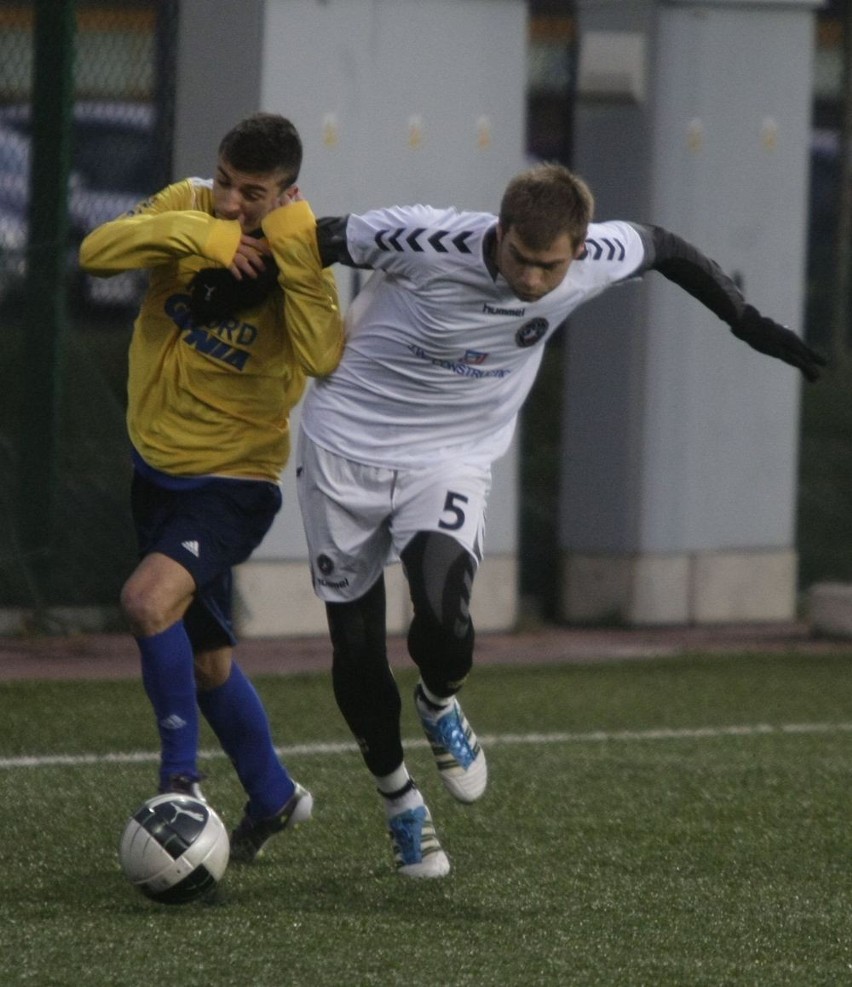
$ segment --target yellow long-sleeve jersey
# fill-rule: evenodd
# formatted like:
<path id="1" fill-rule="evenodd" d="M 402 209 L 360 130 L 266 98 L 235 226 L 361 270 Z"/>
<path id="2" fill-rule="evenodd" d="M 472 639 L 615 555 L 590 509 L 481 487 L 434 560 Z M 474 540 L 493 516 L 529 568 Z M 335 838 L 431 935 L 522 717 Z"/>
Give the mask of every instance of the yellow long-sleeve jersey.
<path id="1" fill-rule="evenodd" d="M 80 249 L 80 265 L 92 275 L 109 276 L 134 268 L 150 268 L 150 282 L 134 326 L 129 355 L 127 426 L 131 442 L 144 461 L 155 469 L 174 476 L 216 475 L 277 480 L 289 456 L 289 413 L 304 391 L 307 376 L 325 376 L 335 369 L 342 351 L 343 331 L 334 276 L 323 270 L 316 243 L 315 218 L 307 202 L 296 202 L 271 211 L 261 224 L 279 270 L 278 285 L 259 306 L 239 312 L 235 319 L 198 326 L 190 318 L 188 284 L 199 269 L 216 265 L 228 266 L 235 254 L 241 233 L 239 222 L 214 218 L 212 181 L 192 178 L 169 186 L 128 214 L 98 227 L 85 238 Z"/>

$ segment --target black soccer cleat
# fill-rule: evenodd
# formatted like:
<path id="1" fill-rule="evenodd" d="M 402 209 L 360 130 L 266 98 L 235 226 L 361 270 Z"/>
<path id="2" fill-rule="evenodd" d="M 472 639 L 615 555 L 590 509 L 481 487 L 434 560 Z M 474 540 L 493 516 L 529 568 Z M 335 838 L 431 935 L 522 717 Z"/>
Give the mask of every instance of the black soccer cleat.
<path id="1" fill-rule="evenodd" d="M 160 788 L 160 794 L 173 793 L 187 795 L 200 801 L 206 803 L 207 801 L 202 792 L 199 782 L 203 779 L 204 775 L 199 775 L 193 776 L 189 774 L 181 773 L 183 774 L 174 774 L 169 776 L 168 783 Z"/>
<path id="2" fill-rule="evenodd" d="M 242 819 L 230 836 L 231 845 L 230 860 L 248 864 L 262 853 L 263 847 L 272 836 L 311 818 L 314 797 L 304 788 L 296 782 L 294 793 L 278 813 L 270 817 L 256 821 L 249 816 L 247 809 Z"/>

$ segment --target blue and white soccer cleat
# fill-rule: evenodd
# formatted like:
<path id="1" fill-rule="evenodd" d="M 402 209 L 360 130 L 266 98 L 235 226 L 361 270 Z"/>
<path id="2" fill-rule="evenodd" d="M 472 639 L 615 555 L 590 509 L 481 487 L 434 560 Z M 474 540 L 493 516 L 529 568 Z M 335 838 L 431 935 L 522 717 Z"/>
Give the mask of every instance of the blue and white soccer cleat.
<path id="1" fill-rule="evenodd" d="M 450 870 L 449 861 L 438 840 L 428 808 L 424 804 L 406 810 L 388 819 L 388 830 L 393 846 L 397 872 L 404 876 L 422 878 L 434 878 L 446 876 Z"/>
<path id="2" fill-rule="evenodd" d="M 419 685 L 415 688 L 415 705 L 426 737 L 430 744 L 442 783 L 459 802 L 470 803 L 477 800 L 484 793 L 487 782 L 487 767 L 485 755 L 456 698 L 440 711 L 430 708 Z"/>

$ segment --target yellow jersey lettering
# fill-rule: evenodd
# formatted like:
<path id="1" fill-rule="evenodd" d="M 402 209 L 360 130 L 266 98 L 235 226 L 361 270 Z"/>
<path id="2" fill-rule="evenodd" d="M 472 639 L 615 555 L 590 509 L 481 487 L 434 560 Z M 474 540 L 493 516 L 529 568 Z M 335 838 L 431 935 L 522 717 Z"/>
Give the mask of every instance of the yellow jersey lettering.
<path id="1" fill-rule="evenodd" d="M 233 367 L 239 371 L 243 370 L 250 356 L 248 352 L 232 346 L 227 342 L 201 328 L 194 328 L 187 331 L 183 337 L 183 341 L 204 355 Z"/>

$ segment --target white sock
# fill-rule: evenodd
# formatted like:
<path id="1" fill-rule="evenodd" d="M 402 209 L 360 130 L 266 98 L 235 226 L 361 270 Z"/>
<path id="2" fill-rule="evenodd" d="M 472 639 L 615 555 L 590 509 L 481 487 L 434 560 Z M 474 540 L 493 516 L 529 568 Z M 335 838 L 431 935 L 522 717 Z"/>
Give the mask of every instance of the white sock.
<path id="1" fill-rule="evenodd" d="M 446 707 L 450 705 L 454 697 L 452 696 L 445 697 L 439 696 L 429 690 L 421 679 L 419 686 L 424 696 L 428 702 L 438 707 Z"/>
<path id="2" fill-rule="evenodd" d="M 378 790 L 384 795 L 390 795 L 403 789 L 411 779 L 408 771 L 403 761 L 400 766 L 388 775 L 380 776 L 374 776 Z"/>
<path id="3" fill-rule="evenodd" d="M 385 807 L 387 817 L 389 818 L 424 804 L 422 795 L 411 778 L 404 764 L 393 772 L 384 776 L 374 776 Z"/>
<path id="4" fill-rule="evenodd" d="M 404 812 L 418 807 L 424 804 L 424 800 L 422 795 L 417 786 L 413 785 L 404 795 L 394 799 L 390 799 L 383 797 L 387 818 L 391 818 Z"/>

